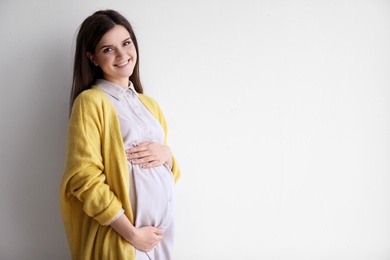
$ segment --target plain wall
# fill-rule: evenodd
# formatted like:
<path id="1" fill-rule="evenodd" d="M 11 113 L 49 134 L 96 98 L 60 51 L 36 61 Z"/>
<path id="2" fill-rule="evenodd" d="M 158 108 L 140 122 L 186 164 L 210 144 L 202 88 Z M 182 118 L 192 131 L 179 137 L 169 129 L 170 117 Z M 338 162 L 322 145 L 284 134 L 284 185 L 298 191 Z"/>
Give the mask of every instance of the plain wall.
<path id="1" fill-rule="evenodd" d="M 177 184 L 177 224 L 175 254 L 176 260 L 243 259 L 280 260 L 390 260 L 390 1 L 369 0 L 363 1 L 326 0 L 320 1 L 225 1 L 221 0 L 197 1 L 161 1 L 43 0 L 27 1 L 0 0 L 1 95 L 0 174 L 0 259 L 9 260 L 34 259 L 70 259 L 68 248 L 59 209 L 59 184 L 63 172 L 69 95 L 71 85 L 74 39 L 78 27 L 84 19 L 98 9 L 113 8 L 125 15 L 132 23 L 140 45 L 141 77 L 146 93 L 158 101 L 163 109 L 169 124 L 169 142 L 181 166 L 182 177 Z"/>

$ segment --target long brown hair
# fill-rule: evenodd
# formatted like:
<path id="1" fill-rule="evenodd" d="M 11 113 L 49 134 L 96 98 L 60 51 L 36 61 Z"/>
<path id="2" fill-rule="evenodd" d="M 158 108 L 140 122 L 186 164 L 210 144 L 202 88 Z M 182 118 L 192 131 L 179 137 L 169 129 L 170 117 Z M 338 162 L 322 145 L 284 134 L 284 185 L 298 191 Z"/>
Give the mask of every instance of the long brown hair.
<path id="1" fill-rule="evenodd" d="M 132 75 L 128 78 L 132 82 L 135 89 L 138 93 L 144 93 L 140 79 L 139 70 L 139 50 L 135 34 L 128 20 L 118 12 L 113 10 L 100 10 L 85 19 L 79 29 L 76 41 L 76 47 L 74 59 L 73 79 L 72 88 L 70 96 L 70 111 L 74 101 L 79 94 L 83 91 L 90 88 L 98 78 L 102 78 L 103 73 L 100 67 L 94 65 L 87 56 L 87 52 L 94 54 L 97 45 L 105 33 L 112 29 L 116 25 L 121 25 L 126 28 L 136 49 L 137 55 L 136 63 Z"/>

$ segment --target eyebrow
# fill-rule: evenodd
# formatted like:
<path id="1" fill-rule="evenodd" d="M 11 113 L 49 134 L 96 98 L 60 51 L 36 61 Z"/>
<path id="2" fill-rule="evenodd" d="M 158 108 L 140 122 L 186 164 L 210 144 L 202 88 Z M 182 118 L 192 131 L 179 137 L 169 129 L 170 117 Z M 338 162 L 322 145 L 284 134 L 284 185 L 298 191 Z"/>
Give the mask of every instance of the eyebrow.
<path id="1" fill-rule="evenodd" d="M 100 47 L 100 49 L 107 48 L 107 47 L 111 47 L 114 45 L 104 45 Z M 126 38 L 126 39 L 122 41 L 122 43 L 127 41 L 132 39 L 130 38 L 132 37 L 130 37 Z"/>

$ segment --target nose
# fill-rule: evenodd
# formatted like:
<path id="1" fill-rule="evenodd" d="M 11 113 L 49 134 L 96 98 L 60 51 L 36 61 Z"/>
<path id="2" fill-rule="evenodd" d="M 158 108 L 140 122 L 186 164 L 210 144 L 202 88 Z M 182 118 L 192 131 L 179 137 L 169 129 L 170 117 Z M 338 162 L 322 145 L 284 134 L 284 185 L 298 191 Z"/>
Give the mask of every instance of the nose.
<path id="1" fill-rule="evenodd" d="M 125 56 L 126 53 L 124 52 L 126 51 L 121 48 L 118 48 L 116 52 L 116 54 L 117 58 L 121 58 Z"/>

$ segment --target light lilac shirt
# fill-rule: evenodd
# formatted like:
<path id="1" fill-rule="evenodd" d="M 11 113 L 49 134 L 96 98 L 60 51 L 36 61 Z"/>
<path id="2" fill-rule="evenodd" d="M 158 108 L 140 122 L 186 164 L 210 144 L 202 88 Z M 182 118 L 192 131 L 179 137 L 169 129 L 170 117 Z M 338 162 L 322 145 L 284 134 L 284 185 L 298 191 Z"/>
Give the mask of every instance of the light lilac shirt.
<path id="1" fill-rule="evenodd" d="M 163 229 L 164 233 L 164 237 L 156 247 L 152 251 L 145 253 L 136 251 L 136 255 L 137 259 L 151 259 L 168 260 L 172 258 L 172 254 L 174 230 L 174 213 L 175 209 L 174 182 L 172 172 L 166 164 L 159 166 L 145 169 L 138 165 L 133 165 L 128 161 L 130 184 L 130 198 L 136 227 L 149 226 L 154 226 Z M 124 88 L 102 79 L 96 80 L 96 85 L 106 93 L 117 113 L 124 145 L 125 149 L 132 148 L 143 142 L 150 141 L 163 144 L 164 140 L 164 131 L 160 124 L 141 102 L 132 84 L 128 88 Z M 124 210 L 122 209 L 111 223 L 123 214 Z"/>

